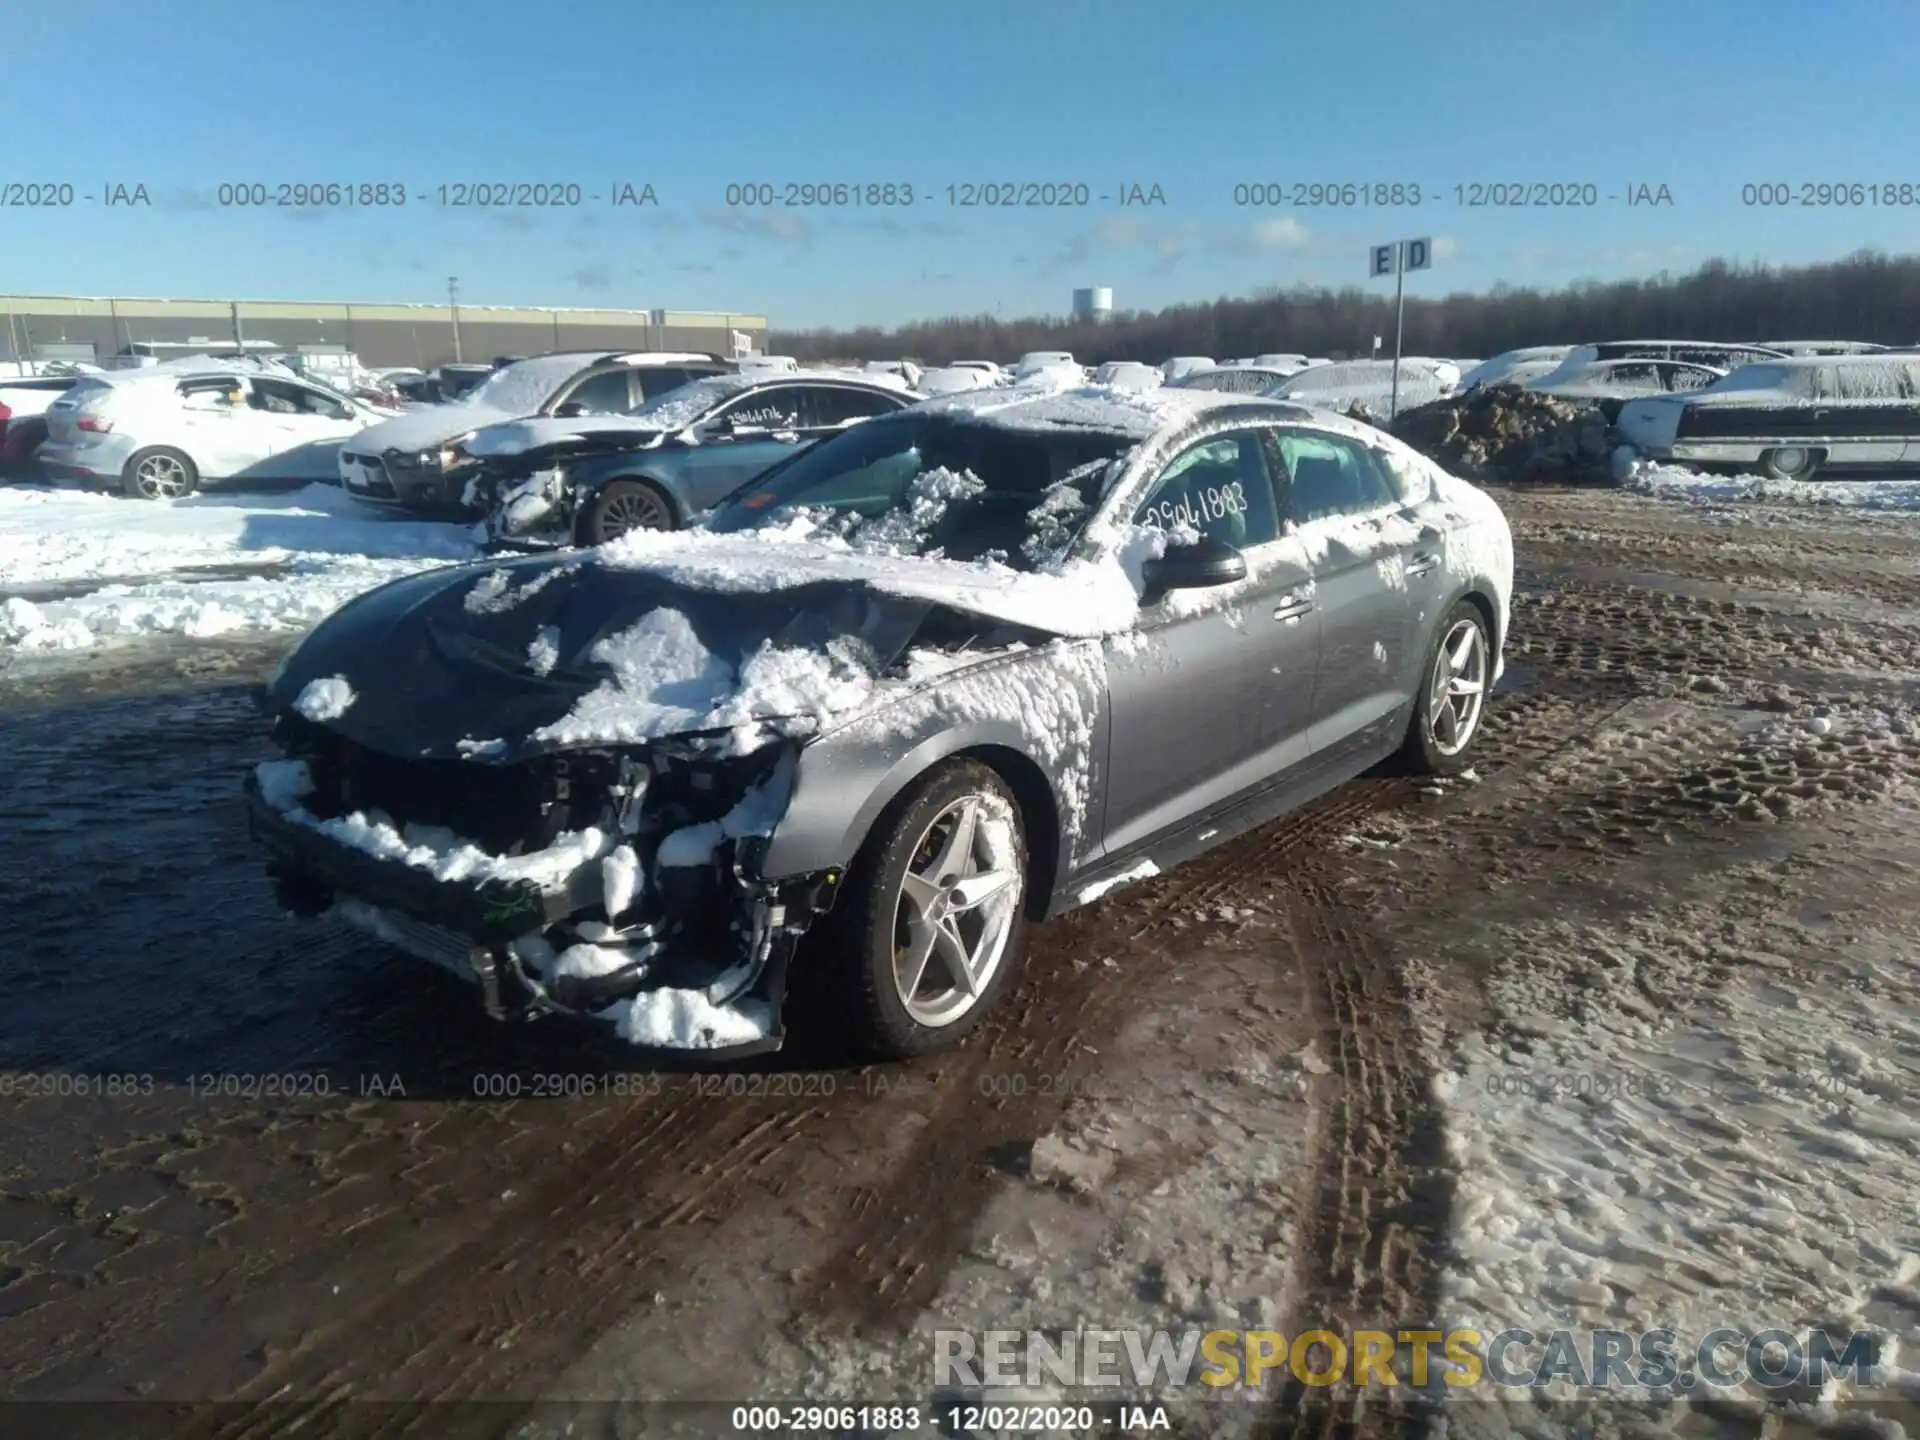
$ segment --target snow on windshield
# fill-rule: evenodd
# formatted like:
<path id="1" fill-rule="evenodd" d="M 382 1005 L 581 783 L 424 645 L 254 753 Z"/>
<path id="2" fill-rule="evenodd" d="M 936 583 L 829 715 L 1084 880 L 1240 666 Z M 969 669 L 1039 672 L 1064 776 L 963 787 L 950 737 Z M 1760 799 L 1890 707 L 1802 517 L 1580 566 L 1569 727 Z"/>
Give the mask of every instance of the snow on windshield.
<path id="1" fill-rule="evenodd" d="M 513 362 L 492 373 L 477 387 L 456 403 L 476 405 L 516 416 L 530 415 L 538 411 L 562 384 L 590 364 L 593 357 L 585 355 L 552 355 Z"/>
<path id="2" fill-rule="evenodd" d="M 766 376 L 734 374 L 703 378 L 672 389 L 638 407 L 631 415 L 634 420 L 669 431 L 681 429 L 697 420 L 716 405 L 764 380 Z"/>

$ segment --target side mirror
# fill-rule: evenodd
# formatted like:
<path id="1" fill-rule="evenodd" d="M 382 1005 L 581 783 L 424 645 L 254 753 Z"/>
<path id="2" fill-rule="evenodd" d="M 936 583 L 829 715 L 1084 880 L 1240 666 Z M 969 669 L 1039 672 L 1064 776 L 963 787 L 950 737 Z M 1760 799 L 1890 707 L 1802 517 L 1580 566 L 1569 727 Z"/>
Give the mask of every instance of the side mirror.
<path id="1" fill-rule="evenodd" d="M 1239 550 L 1214 537 L 1203 535 L 1196 541 L 1187 545 L 1169 546 L 1161 556 L 1147 562 L 1142 572 L 1148 597 L 1174 590 L 1211 588 L 1245 580 L 1249 572 L 1245 557 Z"/>
<path id="2" fill-rule="evenodd" d="M 568 401 L 557 407 L 554 412 L 555 418 L 574 418 L 587 414 L 585 405 L 577 401 Z"/>

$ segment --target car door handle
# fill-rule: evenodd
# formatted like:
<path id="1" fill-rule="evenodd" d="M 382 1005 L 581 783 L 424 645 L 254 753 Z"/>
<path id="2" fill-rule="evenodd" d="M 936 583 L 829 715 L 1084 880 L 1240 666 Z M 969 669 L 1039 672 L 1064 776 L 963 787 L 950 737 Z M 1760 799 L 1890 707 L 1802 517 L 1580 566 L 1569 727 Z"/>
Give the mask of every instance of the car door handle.
<path id="1" fill-rule="evenodd" d="M 1441 556 L 1432 552 L 1417 552 L 1411 558 L 1406 568 L 1406 575 L 1415 578 L 1426 575 L 1438 567 L 1441 562 Z"/>
<path id="2" fill-rule="evenodd" d="M 1301 592 L 1291 592 L 1281 598 L 1281 603 L 1276 607 L 1273 618 L 1277 621 L 1289 623 L 1299 620 L 1314 609 L 1312 598 Z"/>

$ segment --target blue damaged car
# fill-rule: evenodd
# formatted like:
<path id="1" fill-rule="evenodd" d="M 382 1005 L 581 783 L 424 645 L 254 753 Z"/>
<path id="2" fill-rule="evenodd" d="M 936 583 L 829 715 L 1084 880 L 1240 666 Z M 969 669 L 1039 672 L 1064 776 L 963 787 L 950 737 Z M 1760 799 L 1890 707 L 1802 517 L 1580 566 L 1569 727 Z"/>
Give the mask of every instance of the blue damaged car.
<path id="1" fill-rule="evenodd" d="M 569 544 L 595 546 L 637 529 L 674 530 L 808 444 L 856 423 L 905 408 L 920 398 L 903 386 L 830 371 L 722 375 L 694 381 L 623 415 L 530 418 L 479 429 L 461 448 L 477 472 L 472 491 L 487 507 L 487 535 L 500 548 L 527 549 Z"/>

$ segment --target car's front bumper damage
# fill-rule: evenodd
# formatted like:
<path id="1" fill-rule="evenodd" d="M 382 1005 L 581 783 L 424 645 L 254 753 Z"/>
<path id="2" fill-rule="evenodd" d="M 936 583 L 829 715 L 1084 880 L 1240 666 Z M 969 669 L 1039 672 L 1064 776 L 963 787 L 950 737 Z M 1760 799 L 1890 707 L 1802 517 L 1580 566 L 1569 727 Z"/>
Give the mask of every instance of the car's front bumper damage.
<path id="1" fill-rule="evenodd" d="M 488 1013 L 501 1020 L 529 1020 L 555 1014 L 604 1021 L 635 1046 L 733 1058 L 780 1048 L 789 969 L 802 936 L 833 903 L 839 871 L 769 879 L 761 873 L 765 837 L 716 838 L 704 860 L 696 847 L 722 824 L 659 805 L 647 815 L 646 786 L 610 787 L 603 828 L 569 832 L 599 837 L 564 874 L 458 873 L 462 867 L 373 851 L 342 836 L 342 820 L 358 826 L 364 816 L 349 805 L 365 798 L 328 775 L 326 762 L 315 758 L 317 782 L 304 759 L 269 764 L 303 766 L 308 792 L 296 800 L 282 779 L 263 785 L 260 773 L 246 779 L 251 832 L 268 852 L 268 870 L 282 906 L 296 914 L 344 921 L 476 984 Z M 601 804 L 575 765 L 572 818 Z M 662 843 L 684 850 L 693 835 L 697 853 L 663 863 Z M 632 763 L 605 756 L 624 778 L 636 773 Z"/>

